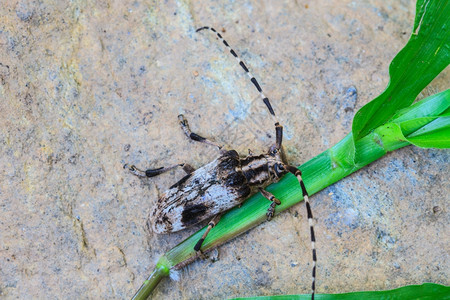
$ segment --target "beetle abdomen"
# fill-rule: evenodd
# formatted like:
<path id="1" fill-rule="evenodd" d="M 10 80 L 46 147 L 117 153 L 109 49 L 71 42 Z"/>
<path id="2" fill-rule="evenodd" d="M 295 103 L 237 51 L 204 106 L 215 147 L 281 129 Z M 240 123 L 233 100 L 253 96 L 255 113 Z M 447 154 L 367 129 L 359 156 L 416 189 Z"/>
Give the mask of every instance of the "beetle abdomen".
<path id="1" fill-rule="evenodd" d="M 240 160 L 236 151 L 232 150 L 225 153 L 217 159 L 188 175 L 184 177 L 163 194 L 157 203 L 150 217 L 153 229 L 157 233 L 166 233 L 178 231 L 210 218 L 239 204 L 250 195 L 251 190 L 242 171 L 235 171 L 240 168 Z"/>

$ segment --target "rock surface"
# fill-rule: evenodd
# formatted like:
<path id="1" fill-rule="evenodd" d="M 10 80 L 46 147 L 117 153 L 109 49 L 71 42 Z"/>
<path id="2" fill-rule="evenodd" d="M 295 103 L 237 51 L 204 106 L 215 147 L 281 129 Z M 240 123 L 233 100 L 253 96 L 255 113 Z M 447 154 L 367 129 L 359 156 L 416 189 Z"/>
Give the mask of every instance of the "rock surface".
<path id="1" fill-rule="evenodd" d="M 184 162 L 200 167 L 218 154 L 210 147 L 187 140 L 178 126 L 176 115 L 184 113 L 195 131 L 246 154 L 248 148 L 261 153 L 274 141 L 272 123 L 256 91 L 235 61 L 208 32 L 195 33 L 195 28 L 206 25 L 215 26 L 247 63 L 269 96 L 286 132 L 284 144 L 289 162 L 298 165 L 332 146 L 350 132 L 353 114 L 388 85 L 388 64 L 407 41 L 413 24 L 415 9 L 411 1 L 192 1 L 60 1 L 5 1 L 0 8 L 0 297 L 4 299 L 130 298 L 151 271 L 158 257 L 199 228 L 169 235 L 155 235 L 146 228 L 147 217 L 159 194 L 183 175 L 181 169 L 150 180 L 135 178 L 121 168 L 125 162 L 154 167 Z M 449 151 L 408 147 L 390 154 L 358 172 L 313 196 L 311 200 L 317 222 L 318 274 L 317 291 L 323 293 L 386 289 L 426 282 L 449 284 L 449 165 Z M 164 280 L 154 293 L 155 298 L 178 299 L 205 299 L 260 295 L 309 293 L 311 267 L 308 230 L 303 203 L 219 248 L 217 262 L 197 261 L 183 270 L 179 281 Z M 447 69 L 427 89 L 430 94 L 448 87 L 449 73 Z"/>

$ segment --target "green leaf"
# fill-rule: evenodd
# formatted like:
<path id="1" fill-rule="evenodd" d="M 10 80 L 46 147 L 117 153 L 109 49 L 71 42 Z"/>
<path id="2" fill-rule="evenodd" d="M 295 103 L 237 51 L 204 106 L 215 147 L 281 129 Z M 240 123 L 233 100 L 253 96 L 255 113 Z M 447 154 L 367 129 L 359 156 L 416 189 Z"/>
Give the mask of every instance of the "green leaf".
<path id="1" fill-rule="evenodd" d="M 391 128 L 390 133 L 393 139 L 402 140 L 423 148 L 450 148 L 450 116 L 448 115 L 450 107 L 450 89 L 449 89 L 417 103 L 409 108 L 401 110 L 390 122 L 374 131 L 383 131 L 383 128 Z"/>
<path id="2" fill-rule="evenodd" d="M 430 96 L 425 99 L 421 100 L 413 105 L 403 109 L 399 110 L 390 121 L 391 122 L 399 123 L 406 120 L 410 120 L 415 118 L 435 116 L 441 116 L 449 110 L 450 106 L 450 89 L 447 90 L 434 95 Z"/>
<path id="3" fill-rule="evenodd" d="M 374 299 L 390 299 L 394 300 L 399 299 L 417 300 L 450 299 L 450 287 L 431 283 L 425 283 L 421 285 L 412 285 L 385 291 L 378 291 L 356 292 L 337 294 L 316 294 L 315 297 L 319 300 L 354 300 L 365 299 L 369 300 Z M 248 300 L 252 299 L 259 300 L 307 300 L 311 299 L 311 294 L 303 294 L 301 295 L 291 295 L 269 296 L 258 297 L 240 298 L 234 298 L 234 300 Z"/>
<path id="4" fill-rule="evenodd" d="M 450 0 L 418 0 L 416 7 L 416 17 L 413 31 L 407 44 L 396 56 L 389 67 L 390 81 L 385 91 L 379 96 L 361 108 L 355 115 L 352 127 L 353 135 L 355 142 L 386 122 L 400 109 L 409 106 L 423 89 L 444 69 L 450 64 L 450 34 L 449 30 Z"/>
<path id="5" fill-rule="evenodd" d="M 440 117 L 422 127 L 418 130 L 411 134 L 407 136 L 407 141 L 417 146 L 425 148 L 450 148 L 450 116 L 446 116 L 444 117 Z"/>

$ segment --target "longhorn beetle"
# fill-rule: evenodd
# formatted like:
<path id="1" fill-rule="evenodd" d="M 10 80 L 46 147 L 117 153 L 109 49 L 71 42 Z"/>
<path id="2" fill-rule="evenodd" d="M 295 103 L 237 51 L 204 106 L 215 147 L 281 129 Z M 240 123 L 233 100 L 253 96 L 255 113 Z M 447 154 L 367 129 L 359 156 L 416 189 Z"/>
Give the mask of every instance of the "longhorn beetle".
<path id="1" fill-rule="evenodd" d="M 282 176 L 289 172 L 295 175 L 298 180 L 305 201 L 310 231 L 313 263 L 312 276 L 312 300 L 315 293 L 316 261 L 315 237 L 313 223 L 313 216 L 308 198 L 308 194 L 301 176 L 301 171 L 285 161 L 282 146 L 283 128 L 277 120 L 273 109 L 268 98 L 264 94 L 261 87 L 246 65 L 224 39 L 221 34 L 211 27 L 202 27 L 195 31 L 209 30 L 215 34 L 237 61 L 246 73 L 258 91 L 274 122 L 276 137 L 275 142 L 265 154 L 255 155 L 249 151 L 249 155 L 241 158 L 235 150 L 224 151 L 218 144 L 191 131 L 188 122 L 182 114 L 178 116 L 179 122 L 185 134 L 190 139 L 217 147 L 221 155 L 215 160 L 196 170 L 187 163 L 183 163 L 161 168 L 142 170 L 133 165 L 124 164 L 124 168 L 128 169 L 134 174 L 141 177 L 154 177 L 180 166 L 188 174 L 173 185 L 159 198 L 149 220 L 155 233 L 166 233 L 175 232 L 187 228 L 207 219 L 212 218 L 200 240 L 194 245 L 194 250 L 201 254 L 201 245 L 210 231 L 219 221 L 222 213 L 240 204 L 254 192 L 259 191 L 267 199 L 271 201 L 266 214 L 268 221 L 273 217 L 276 206 L 282 203 L 274 195 L 264 189 L 268 185 L 279 180 Z"/>

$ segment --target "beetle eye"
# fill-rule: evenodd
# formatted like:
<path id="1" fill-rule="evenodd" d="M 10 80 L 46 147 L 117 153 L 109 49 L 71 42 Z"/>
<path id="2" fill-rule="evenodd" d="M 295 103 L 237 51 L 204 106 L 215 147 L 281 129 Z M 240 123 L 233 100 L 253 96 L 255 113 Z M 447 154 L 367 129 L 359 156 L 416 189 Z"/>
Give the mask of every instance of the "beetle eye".
<path id="1" fill-rule="evenodd" d="M 283 165 L 277 163 L 274 167 L 276 175 L 278 176 L 276 177 L 280 177 L 285 170 L 285 167 L 284 169 Z"/>
<path id="2" fill-rule="evenodd" d="M 274 156 L 278 153 L 279 149 L 278 150 L 274 144 L 273 146 L 271 146 L 268 152 L 269 155 Z"/>

